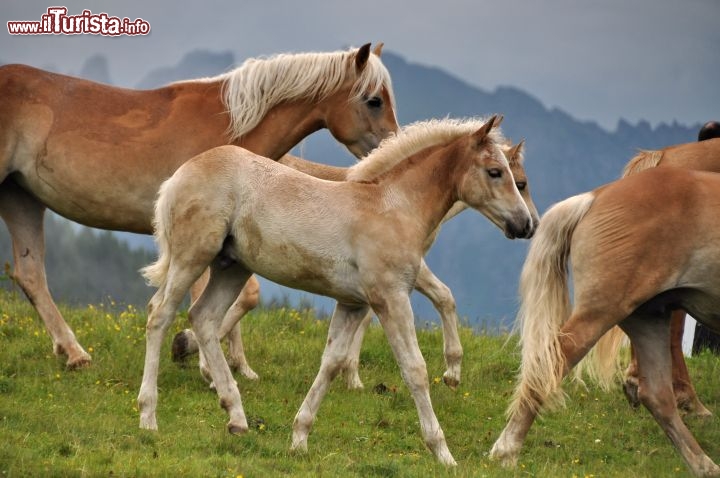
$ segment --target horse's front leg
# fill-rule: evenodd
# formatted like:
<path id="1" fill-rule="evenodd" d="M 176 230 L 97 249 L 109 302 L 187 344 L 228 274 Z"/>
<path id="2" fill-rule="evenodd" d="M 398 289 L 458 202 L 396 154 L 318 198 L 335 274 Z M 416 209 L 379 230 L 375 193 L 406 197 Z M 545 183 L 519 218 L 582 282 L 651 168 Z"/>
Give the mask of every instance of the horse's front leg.
<path id="1" fill-rule="evenodd" d="M 399 292 L 379 297 L 372 303 L 373 310 L 377 313 L 400 368 L 401 374 L 409 389 L 417 408 L 423 438 L 427 446 L 435 455 L 440 462 L 446 465 L 457 465 L 447 446 L 444 433 L 434 412 L 429 393 L 429 384 L 425 361 L 421 353 L 417 340 L 412 310 L 409 297 L 406 293 Z"/>
<path id="2" fill-rule="evenodd" d="M 65 354 L 67 358 L 66 366 L 70 368 L 78 368 L 91 362 L 91 357 L 78 342 L 74 334 L 58 310 L 49 292 L 46 278 L 44 261 L 45 251 L 43 221 L 45 206 L 18 186 L 10 179 L 6 179 L 0 187 L 0 213 L 8 228 L 12 239 L 14 262 L 13 278 L 34 306 L 44 323 L 52 339 L 54 353 L 58 355 Z"/>
<path id="3" fill-rule="evenodd" d="M 220 399 L 220 405 L 228 414 L 230 418 L 227 426 L 230 433 L 245 433 L 248 429 L 247 420 L 242 405 L 241 398 L 237 385 L 221 348 L 218 333 L 221 321 L 251 275 L 249 271 L 238 264 L 226 265 L 216 259 L 211 266 L 210 279 L 202 294 L 198 300 L 194 302 L 189 312 L 189 317 L 196 334 L 201 354 L 205 358 L 208 371 Z"/>
<path id="4" fill-rule="evenodd" d="M 369 311 L 368 307 L 347 306 L 338 303 L 333 314 L 329 327 L 328 336 L 319 371 L 294 420 L 291 450 L 307 451 L 307 439 L 321 402 L 327 391 L 331 382 L 347 362 L 350 345 L 363 319 Z"/>
<path id="5" fill-rule="evenodd" d="M 450 289 L 432 273 L 424 260 L 422 260 L 416 281 L 415 288 L 430 300 L 440 315 L 443 329 L 444 347 L 444 355 L 447 368 L 443 375 L 443 382 L 454 391 L 460 383 L 463 351 L 458 332 L 459 321 L 457 316 L 455 300 Z"/>

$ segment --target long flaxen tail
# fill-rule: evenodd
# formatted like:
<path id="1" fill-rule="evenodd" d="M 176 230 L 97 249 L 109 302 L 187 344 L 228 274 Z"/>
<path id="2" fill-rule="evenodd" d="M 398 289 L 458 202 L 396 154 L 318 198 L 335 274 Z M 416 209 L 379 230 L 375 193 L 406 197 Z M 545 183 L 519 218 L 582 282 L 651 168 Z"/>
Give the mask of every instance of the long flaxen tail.
<path id="1" fill-rule="evenodd" d="M 561 325 L 568 320 L 570 312 L 567 265 L 573 232 L 594 201 L 594 193 L 586 193 L 565 200 L 552 207 L 542 218 L 532 243 L 520 277 L 520 287 L 521 305 L 516 326 L 520 331 L 520 342 L 522 346 L 522 360 L 518 385 L 508 413 L 512 414 L 518 409 L 527 406 L 538 412 L 541 407 L 550 407 L 562 403 L 562 394 L 558 393 L 563 374 L 564 362 L 559 342 Z"/>

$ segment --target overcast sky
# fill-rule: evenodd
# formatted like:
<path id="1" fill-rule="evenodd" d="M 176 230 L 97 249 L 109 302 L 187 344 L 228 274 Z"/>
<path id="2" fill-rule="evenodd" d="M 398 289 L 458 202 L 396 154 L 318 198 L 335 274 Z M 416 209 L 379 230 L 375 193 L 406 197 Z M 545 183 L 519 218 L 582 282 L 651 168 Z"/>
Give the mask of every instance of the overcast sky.
<path id="1" fill-rule="evenodd" d="M 0 6 L 3 30 L 0 34 L 0 62 L 17 62 L 77 73 L 88 56 L 104 54 L 109 60 L 111 78 L 120 85 L 132 87 L 152 68 L 175 65 L 186 52 L 196 49 L 233 52 L 239 62 L 250 56 L 293 51 L 327 51 L 383 40 L 387 48 L 412 62 L 436 66 L 478 87 L 491 90 L 500 85 L 516 86 L 533 95 L 549 107 L 557 107 L 582 120 L 594 120 L 612 131 L 620 118 L 635 121 L 695 123 L 720 118 L 720 0 L 404 0 L 370 0 L 349 2 L 341 0 L 208 0 L 192 2 L 133 0 L 112 1 L 102 0 L 67 1 L 3 0 Z M 80 14 L 83 9 L 131 19 L 142 18 L 151 24 L 150 36 L 109 38 L 91 35 L 67 36 L 11 36 L 4 23 L 16 20 L 39 20 L 49 6 L 65 5 L 71 14 Z"/>

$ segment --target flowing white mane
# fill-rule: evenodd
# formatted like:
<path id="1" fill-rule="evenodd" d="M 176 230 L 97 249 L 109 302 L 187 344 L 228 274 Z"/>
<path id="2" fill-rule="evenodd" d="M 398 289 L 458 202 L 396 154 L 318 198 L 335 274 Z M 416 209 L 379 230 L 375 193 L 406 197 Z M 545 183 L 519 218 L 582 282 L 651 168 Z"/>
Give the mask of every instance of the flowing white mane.
<path id="1" fill-rule="evenodd" d="M 348 169 L 347 180 L 359 182 L 372 181 L 402 161 L 428 147 L 450 143 L 459 137 L 473 133 L 485 124 L 487 119 L 472 118 L 466 119 L 435 119 L 413 123 L 402 128 L 399 133 L 382 141 L 378 147 L 362 160 Z M 502 144 L 506 141 L 498 128 L 493 128 L 489 134 L 490 138 L 498 144 Z"/>
<path id="2" fill-rule="evenodd" d="M 356 76 L 354 59 L 358 48 L 345 51 L 313 53 L 280 54 L 264 58 L 249 58 L 239 67 L 229 72 L 210 79 L 223 81 L 223 101 L 230 115 L 229 132 L 232 140 L 238 139 L 256 126 L 272 107 L 284 101 L 304 98 L 320 100 L 337 91 L 349 77 Z M 366 66 L 355 80 L 349 100 L 356 100 L 365 95 L 372 96 L 377 95 L 384 85 L 387 90 L 394 108 L 394 98 L 390 74 L 377 55 L 370 53 Z"/>

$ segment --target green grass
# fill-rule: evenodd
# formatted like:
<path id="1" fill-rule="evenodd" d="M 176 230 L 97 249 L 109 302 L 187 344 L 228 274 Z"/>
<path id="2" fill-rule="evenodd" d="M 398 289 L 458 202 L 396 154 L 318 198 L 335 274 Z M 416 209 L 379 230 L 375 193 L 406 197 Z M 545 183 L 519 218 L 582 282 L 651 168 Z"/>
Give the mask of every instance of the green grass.
<path id="1" fill-rule="evenodd" d="M 0 305 L 0 476 L 200 476 L 223 477 L 312 476 L 404 477 L 409 476 L 498 476 L 583 477 L 622 476 L 675 477 L 688 475 L 685 464 L 646 410 L 630 410 L 619 390 L 609 393 L 568 383 L 568 407 L 537 421 L 530 432 L 517 468 L 508 471 L 488 459 L 487 453 L 505 423 L 504 412 L 512 391 L 518 359 L 514 344 L 504 345 L 506 337 L 475 335 L 463 328 L 461 335 L 465 350 L 463 383 L 456 392 L 448 389 L 438 380 L 443 371 L 441 331 L 419 331 L 419 340 L 428 365 L 434 407 L 459 467 L 451 470 L 440 466 L 425 448 L 420 435 L 417 414 L 380 327 L 369 330 L 361 357 L 361 376 L 366 386 L 364 391 L 347 391 L 342 380 L 336 380 L 324 401 L 309 439 L 308 454 L 289 453 L 292 420 L 317 371 L 328 325 L 308 312 L 285 309 L 255 311 L 245 319 L 243 332 L 249 360 L 262 379 L 256 383 L 237 377 L 252 431 L 243 436 L 231 436 L 225 431 L 226 415 L 219 406 L 217 397 L 201 380 L 195 365 L 180 367 L 169 360 L 169 341 L 174 332 L 188 325 L 185 316 L 177 320 L 165 346 L 159 381 L 158 432 L 139 430 L 136 398 L 142 377 L 145 312 L 112 304 L 61 310 L 94 361 L 88 369 L 66 372 L 63 360 L 52 355 L 47 333 L 28 302 L 13 293 L 1 292 Z M 702 399 L 709 408 L 718 412 L 720 359 L 707 353 L 690 359 L 691 374 Z M 710 457 L 720 460 L 720 429 L 717 417 L 707 421 L 689 420 L 690 427 Z M 382 383 L 388 390 L 380 394 L 373 388 Z"/>

